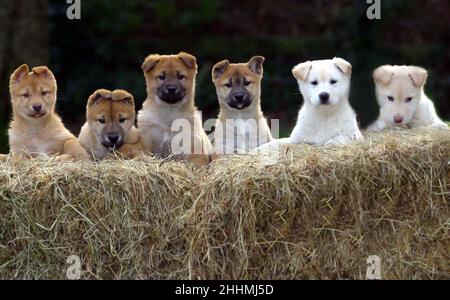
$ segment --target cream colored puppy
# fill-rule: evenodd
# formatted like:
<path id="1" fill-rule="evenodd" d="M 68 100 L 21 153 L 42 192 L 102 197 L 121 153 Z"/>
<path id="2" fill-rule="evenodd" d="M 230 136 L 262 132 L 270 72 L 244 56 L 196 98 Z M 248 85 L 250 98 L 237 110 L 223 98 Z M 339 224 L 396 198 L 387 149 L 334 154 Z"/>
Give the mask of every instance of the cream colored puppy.
<path id="1" fill-rule="evenodd" d="M 340 58 L 336 58 L 329 60 L 310 61 L 297 65 L 293 70 L 293 75 L 298 80 L 299 87 L 304 99 L 304 103 L 299 113 L 297 123 L 290 137 L 290 143 L 296 144 L 305 143 L 313 145 L 344 144 L 362 138 L 357 122 L 355 113 L 351 107 L 349 101 L 349 97 L 352 68 L 351 64 Z"/>
<path id="2" fill-rule="evenodd" d="M 194 56 L 186 53 L 180 53 L 176 55 L 151 55 L 146 58 L 142 66 L 147 84 L 147 97 L 138 116 L 138 123 L 139 133 L 147 151 L 164 158 L 174 154 L 188 155 L 195 154 L 201 155 L 213 153 L 211 144 L 203 128 L 201 117 L 195 105 L 195 80 L 198 67 Z"/>
<path id="3" fill-rule="evenodd" d="M 392 128 L 401 126 L 409 128 L 439 127 L 444 128 L 449 127 L 438 117 L 433 102 L 424 94 L 424 88 L 428 74 L 426 70 L 422 68 L 414 66 L 396 66 L 386 65 L 378 68 L 374 71 L 373 76 L 376 87 L 376 95 L 378 103 L 380 107 L 380 113 L 378 118 L 373 124 L 368 127 L 368 131 L 379 131 L 388 128 Z"/>

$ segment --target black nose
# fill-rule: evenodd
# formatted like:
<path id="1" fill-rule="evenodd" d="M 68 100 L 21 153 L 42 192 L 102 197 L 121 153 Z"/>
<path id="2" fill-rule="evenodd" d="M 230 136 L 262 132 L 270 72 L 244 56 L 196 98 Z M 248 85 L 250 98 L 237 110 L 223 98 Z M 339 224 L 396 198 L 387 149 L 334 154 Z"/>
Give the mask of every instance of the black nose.
<path id="1" fill-rule="evenodd" d="M 328 93 L 324 92 L 320 94 L 319 97 L 321 101 L 323 104 L 327 104 L 329 101 L 330 95 Z"/>
<path id="2" fill-rule="evenodd" d="M 116 145 L 118 142 L 120 137 L 119 134 L 115 133 L 110 133 L 112 134 L 108 134 L 108 140 L 109 140 L 111 144 Z"/>
<path id="3" fill-rule="evenodd" d="M 36 104 L 32 106 L 33 110 L 38 113 L 41 112 L 42 108 L 42 105 L 40 104 Z"/>
<path id="4" fill-rule="evenodd" d="M 234 95 L 234 98 L 236 102 L 243 102 L 245 99 L 245 94 L 242 93 L 238 93 Z"/>
<path id="5" fill-rule="evenodd" d="M 170 94 L 174 94 L 178 92 L 178 87 L 175 85 L 167 85 L 165 89 L 166 91 L 166 93 Z"/>

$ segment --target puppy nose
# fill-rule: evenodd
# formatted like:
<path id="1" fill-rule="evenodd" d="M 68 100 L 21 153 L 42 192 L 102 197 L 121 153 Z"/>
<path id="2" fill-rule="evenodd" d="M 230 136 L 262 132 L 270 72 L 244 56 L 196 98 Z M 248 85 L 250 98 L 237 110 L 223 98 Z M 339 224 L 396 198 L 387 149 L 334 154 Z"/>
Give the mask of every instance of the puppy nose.
<path id="1" fill-rule="evenodd" d="M 38 113 L 41 112 L 42 108 L 42 105 L 40 104 L 34 104 L 32 107 L 34 111 Z"/>
<path id="2" fill-rule="evenodd" d="M 178 91 L 178 87 L 175 85 L 170 85 L 166 86 L 166 92 L 169 94 L 174 94 Z"/>
<path id="3" fill-rule="evenodd" d="M 234 95 L 234 98 L 236 102 L 243 102 L 245 98 L 245 94 L 241 93 L 238 93 Z"/>
<path id="4" fill-rule="evenodd" d="M 112 134 L 108 134 L 108 139 L 112 145 L 113 143 L 114 145 L 118 143 L 120 137 L 119 134 L 115 133 L 110 133 Z"/>
<path id="5" fill-rule="evenodd" d="M 328 103 L 330 96 L 328 93 L 324 92 L 320 94 L 319 97 L 322 103 L 324 104 Z"/>
<path id="6" fill-rule="evenodd" d="M 397 115 L 393 117 L 395 118 L 394 119 L 395 123 L 400 124 L 403 122 L 404 118 L 402 116 L 398 115 Z"/>

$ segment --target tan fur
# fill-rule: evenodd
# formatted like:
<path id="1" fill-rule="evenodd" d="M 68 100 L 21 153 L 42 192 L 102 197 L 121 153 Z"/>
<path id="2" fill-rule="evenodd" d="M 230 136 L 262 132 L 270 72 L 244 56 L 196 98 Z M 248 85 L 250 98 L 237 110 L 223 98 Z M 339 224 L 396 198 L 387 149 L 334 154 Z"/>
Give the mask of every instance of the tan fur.
<path id="1" fill-rule="evenodd" d="M 212 153 L 212 147 L 208 138 L 203 129 L 201 117 L 195 106 L 195 81 L 197 70 L 197 66 L 195 57 L 186 53 L 181 53 L 177 55 L 160 55 L 156 54 L 148 56 L 142 65 L 147 85 L 147 98 L 143 104 L 143 108 L 138 115 L 138 122 L 139 134 L 145 146 L 146 151 L 157 155 L 161 157 L 167 157 L 172 154 L 181 154 L 189 156 L 191 154 L 208 154 Z M 182 101 L 174 104 L 169 104 L 160 99 L 158 92 L 168 80 L 177 83 L 184 89 L 185 93 Z M 180 151 L 184 149 L 173 149 L 171 144 L 174 140 L 181 139 L 184 141 L 189 141 L 191 146 L 187 151 Z M 177 126 L 172 130 L 172 126 L 176 125 L 181 120 L 190 126 L 192 130 L 184 131 L 181 135 Z M 185 145 L 182 141 L 181 146 L 188 146 L 187 142 Z"/>
<path id="2" fill-rule="evenodd" d="M 220 107 L 219 117 L 216 124 L 215 131 L 215 149 L 216 153 L 222 154 L 245 153 L 272 140 L 270 129 L 261 109 L 261 83 L 263 75 L 263 66 L 264 58 L 260 56 L 255 56 L 246 63 L 230 64 L 228 60 L 222 61 L 213 66 L 212 77 L 216 90 Z M 237 88 L 239 92 L 248 93 L 251 103 L 248 107 L 242 108 L 238 108 L 230 106 L 230 102 Z"/>
<path id="3" fill-rule="evenodd" d="M 67 160 L 71 159 L 84 160 L 90 160 L 90 156 L 78 142 L 75 136 L 65 128 L 60 118 L 54 111 L 56 101 L 57 89 L 57 84 L 53 73 L 46 67 L 35 67 L 30 73 L 28 65 L 21 65 L 12 75 L 10 81 L 10 88 L 11 100 L 13 108 L 13 119 L 10 125 L 9 134 L 9 142 L 12 155 L 30 155 L 34 157 L 40 154 L 57 155 L 59 160 Z M 36 113 L 33 109 L 33 105 L 41 105 L 42 109 L 40 113 Z"/>
<path id="4" fill-rule="evenodd" d="M 103 145 L 103 137 L 111 132 L 116 132 L 120 134 L 123 144 L 116 152 L 127 158 L 133 158 L 139 155 L 144 149 L 139 137 L 138 130 L 134 127 L 135 117 L 135 103 L 134 98 L 129 92 L 122 90 L 111 91 L 104 89 L 99 89 L 89 97 L 86 112 L 86 117 L 87 121 L 82 128 L 79 138 L 81 145 L 91 154 L 94 159 L 103 159 L 114 151 Z M 104 120 L 104 124 L 99 122 Z"/>

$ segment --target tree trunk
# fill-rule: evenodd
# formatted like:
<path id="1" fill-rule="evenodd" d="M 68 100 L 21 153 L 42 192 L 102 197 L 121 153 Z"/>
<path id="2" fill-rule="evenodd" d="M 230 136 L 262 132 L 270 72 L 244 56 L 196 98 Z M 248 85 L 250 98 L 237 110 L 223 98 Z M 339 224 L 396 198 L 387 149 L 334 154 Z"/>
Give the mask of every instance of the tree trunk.
<path id="1" fill-rule="evenodd" d="M 0 126 L 4 126 L 9 119 L 10 105 L 9 88 L 9 78 L 14 69 L 23 64 L 27 64 L 31 67 L 47 64 L 49 55 L 48 34 L 48 0 L 0 0 L 0 101 Z"/>

